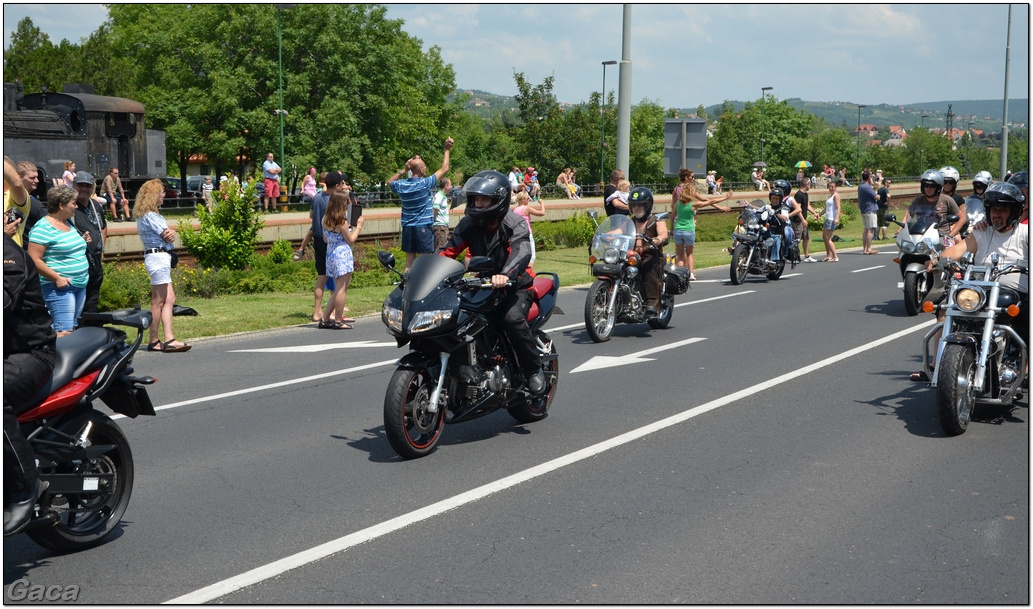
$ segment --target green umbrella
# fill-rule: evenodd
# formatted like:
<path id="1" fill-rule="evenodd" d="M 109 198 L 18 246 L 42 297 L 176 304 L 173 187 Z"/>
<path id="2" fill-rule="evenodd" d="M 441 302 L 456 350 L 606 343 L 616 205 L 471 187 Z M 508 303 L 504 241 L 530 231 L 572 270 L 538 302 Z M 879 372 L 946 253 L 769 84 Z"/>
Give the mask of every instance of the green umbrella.
<path id="1" fill-rule="evenodd" d="M 796 168 L 811 168 L 812 166 L 811 162 L 805 161 L 799 161 L 798 163 L 793 166 Z"/>

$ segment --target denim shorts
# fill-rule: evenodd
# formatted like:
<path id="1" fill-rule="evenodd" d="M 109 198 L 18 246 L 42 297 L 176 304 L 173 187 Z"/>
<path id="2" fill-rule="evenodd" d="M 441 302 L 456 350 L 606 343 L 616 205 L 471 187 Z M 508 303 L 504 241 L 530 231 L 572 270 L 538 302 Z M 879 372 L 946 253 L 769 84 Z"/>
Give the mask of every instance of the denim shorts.
<path id="1" fill-rule="evenodd" d="M 85 303 L 86 287 L 77 288 L 70 285 L 64 288 L 58 289 L 53 282 L 41 281 L 41 290 L 47 307 L 53 320 L 53 327 L 56 332 L 70 332 L 77 327 L 77 320 L 81 316 Z"/>
<path id="2" fill-rule="evenodd" d="M 402 227 L 402 233 L 401 248 L 404 253 L 430 253 L 434 251 L 434 235 L 431 225 L 422 225 L 418 226 Z"/>
<path id="3" fill-rule="evenodd" d="M 674 238 L 674 242 L 676 245 L 689 246 L 694 246 L 696 235 L 695 231 L 676 230 L 673 231 Z"/>
<path id="4" fill-rule="evenodd" d="M 826 219 L 823 225 L 823 230 L 835 230 L 838 223 L 834 221 Z"/>

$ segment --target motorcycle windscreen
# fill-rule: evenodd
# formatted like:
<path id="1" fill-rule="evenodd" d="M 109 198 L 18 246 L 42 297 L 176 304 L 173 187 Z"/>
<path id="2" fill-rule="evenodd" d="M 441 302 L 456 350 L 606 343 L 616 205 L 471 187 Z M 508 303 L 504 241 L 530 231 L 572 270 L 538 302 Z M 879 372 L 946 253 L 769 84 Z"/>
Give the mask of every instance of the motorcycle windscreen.
<path id="1" fill-rule="evenodd" d="M 634 246 L 636 232 L 634 223 L 629 216 L 619 215 L 614 215 L 608 217 L 600 223 L 595 232 L 592 244 L 591 253 L 598 259 L 611 264 L 625 257 L 628 251 Z"/>
<path id="2" fill-rule="evenodd" d="M 939 223 L 939 216 L 934 213 L 922 213 L 909 218 L 906 226 L 910 235 L 921 235 L 927 232 L 932 227 Z"/>
<path id="3" fill-rule="evenodd" d="M 405 301 L 412 302 L 425 299 L 439 287 L 442 282 L 454 275 L 461 275 L 465 273 L 465 268 L 464 264 L 446 256 L 427 254 L 416 258 L 407 275 L 403 295 Z"/>

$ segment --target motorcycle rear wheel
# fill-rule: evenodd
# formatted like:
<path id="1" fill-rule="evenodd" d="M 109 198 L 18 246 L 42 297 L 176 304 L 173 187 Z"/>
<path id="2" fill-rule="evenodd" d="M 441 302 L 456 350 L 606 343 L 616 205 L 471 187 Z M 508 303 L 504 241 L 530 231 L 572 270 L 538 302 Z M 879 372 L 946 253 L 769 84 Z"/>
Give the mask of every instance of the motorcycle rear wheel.
<path id="1" fill-rule="evenodd" d="M 974 349 L 970 346 L 958 344 L 946 344 L 944 348 L 937 377 L 936 398 L 941 426 L 948 435 L 959 435 L 965 432 L 975 406 L 975 392 L 974 387 L 976 370 Z"/>
<path id="2" fill-rule="evenodd" d="M 93 424 L 89 436 L 90 446 L 113 445 L 113 449 L 93 459 L 72 463 L 68 462 L 60 463 L 53 469 L 41 473 L 113 474 L 114 482 L 106 492 L 85 494 L 44 494 L 40 500 L 42 512 L 51 511 L 57 514 L 58 522 L 52 526 L 43 526 L 27 530 L 28 537 L 44 548 L 63 553 L 76 552 L 96 546 L 115 530 L 126 510 L 132 493 L 134 478 L 134 462 L 128 441 L 118 426 L 105 414 L 92 410 L 67 425 L 61 425 L 61 431 L 76 437 L 89 421 Z"/>
<path id="3" fill-rule="evenodd" d="M 778 266 L 776 270 L 767 274 L 767 278 L 772 281 L 777 280 L 781 277 L 784 272 L 786 263 L 784 256 L 778 263 Z"/>
<path id="4" fill-rule="evenodd" d="M 914 316 L 919 313 L 922 299 L 919 287 L 920 280 L 918 274 L 914 272 L 905 273 L 904 282 L 903 295 L 905 310 L 908 316 Z"/>
<path id="5" fill-rule="evenodd" d="M 746 246 L 742 244 L 738 244 L 734 248 L 730 265 L 730 280 L 733 285 L 741 285 L 747 277 L 749 268 L 747 263 L 749 252 Z"/>
<path id="6" fill-rule="evenodd" d="M 609 340 L 614 328 L 616 315 L 607 313 L 610 296 L 615 284 L 609 281 L 600 279 L 595 281 L 590 287 L 585 302 L 585 326 L 590 338 L 595 342 L 605 342 Z"/>
<path id="7" fill-rule="evenodd" d="M 673 316 L 674 300 L 673 296 L 665 295 L 661 297 L 660 305 L 661 309 L 659 315 L 654 318 L 648 318 L 647 322 L 650 327 L 654 329 L 662 329 L 668 327 Z"/>
<path id="8" fill-rule="evenodd" d="M 529 396 L 510 408 L 506 411 L 517 421 L 525 424 L 540 421 L 546 417 L 556 392 L 559 374 L 558 358 L 552 357 L 543 365 L 547 386 L 546 390 L 539 396 Z M 555 344 L 551 346 L 550 355 L 555 356 L 556 352 Z M 546 342 L 548 337 L 543 337 Z"/>
<path id="9" fill-rule="evenodd" d="M 415 370 L 399 367 L 391 377 L 385 397 L 384 408 L 385 433 L 390 444 L 397 454 L 406 459 L 413 459 L 425 456 L 434 451 L 443 431 L 445 404 L 439 403 L 437 412 L 431 413 L 428 409 L 432 392 L 436 381 L 427 369 Z"/>

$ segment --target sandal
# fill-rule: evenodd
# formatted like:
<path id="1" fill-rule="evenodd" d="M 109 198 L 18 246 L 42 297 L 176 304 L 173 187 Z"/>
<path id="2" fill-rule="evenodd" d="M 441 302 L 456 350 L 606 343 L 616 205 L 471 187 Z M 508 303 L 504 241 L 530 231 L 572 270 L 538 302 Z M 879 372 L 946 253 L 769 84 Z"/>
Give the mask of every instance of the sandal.
<path id="1" fill-rule="evenodd" d="M 922 371 L 913 373 L 909 376 L 909 380 L 916 382 L 929 382 L 930 379 L 926 372 Z"/>
<path id="2" fill-rule="evenodd" d="M 178 346 L 173 346 L 172 342 L 173 343 L 177 341 L 174 337 L 164 343 L 162 350 L 167 353 L 174 352 L 182 352 L 189 351 L 192 346 L 186 343 L 182 343 Z"/>
<path id="3" fill-rule="evenodd" d="M 349 330 L 354 328 L 350 324 L 342 322 L 330 322 L 320 327 L 326 329 L 341 330 Z"/>
<path id="4" fill-rule="evenodd" d="M 152 342 L 147 345 L 147 351 L 163 351 L 164 349 L 162 348 L 163 344 L 160 340 L 155 340 L 157 341 Z"/>

